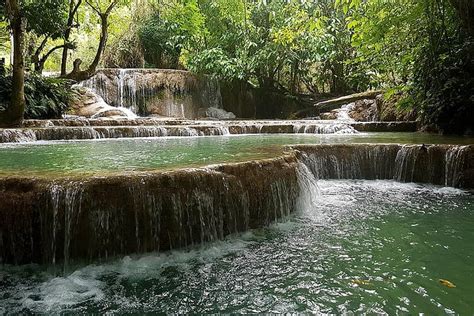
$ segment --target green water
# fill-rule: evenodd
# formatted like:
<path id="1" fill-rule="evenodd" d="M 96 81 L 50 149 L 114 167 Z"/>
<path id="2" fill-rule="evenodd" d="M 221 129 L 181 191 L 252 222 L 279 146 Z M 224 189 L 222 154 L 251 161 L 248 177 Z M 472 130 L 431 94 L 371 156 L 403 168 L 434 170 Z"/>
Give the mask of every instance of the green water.
<path id="1" fill-rule="evenodd" d="M 25 266 L 0 268 L 0 313 L 142 313 L 146 312 L 183 313 L 252 313 L 275 312 L 366 313 L 411 314 L 424 313 L 428 315 L 451 314 L 470 315 L 474 309 L 474 194 L 454 189 L 399 183 L 388 181 L 319 181 L 321 195 L 305 208 L 282 223 L 197 248 L 166 253 L 127 257 L 83 267 L 78 267 L 58 276 L 49 272 L 52 267 Z M 455 284 L 456 288 L 448 288 L 439 283 L 439 279 L 446 279 Z"/>
<path id="2" fill-rule="evenodd" d="M 235 162 L 274 157 L 282 154 L 282 145 L 301 144 L 356 143 L 437 143 L 470 144 L 474 143 L 474 138 L 466 138 L 448 137 L 415 133 L 372 133 L 370 134 L 344 135 L 307 135 L 303 134 L 289 135 L 256 135 L 234 136 L 200 137 L 174 137 L 131 139 L 114 139 L 87 141 L 68 141 L 46 142 L 23 144 L 0 144 L 0 175 L 40 175 L 94 173 L 138 171 L 143 171 L 153 169 L 169 169 L 181 167 L 195 167 L 224 162 Z"/>

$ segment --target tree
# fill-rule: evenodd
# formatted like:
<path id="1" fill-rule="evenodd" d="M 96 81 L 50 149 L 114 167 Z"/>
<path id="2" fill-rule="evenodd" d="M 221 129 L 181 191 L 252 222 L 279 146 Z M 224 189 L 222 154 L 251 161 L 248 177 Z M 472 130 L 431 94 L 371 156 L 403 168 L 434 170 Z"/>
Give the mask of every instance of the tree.
<path id="1" fill-rule="evenodd" d="M 0 126 L 5 127 L 11 127 L 21 125 L 23 118 L 25 107 L 25 68 L 23 51 L 25 27 L 26 21 L 18 0 L 5 0 L 5 15 L 9 22 L 13 40 L 13 54 L 12 77 L 12 89 L 11 102 L 0 114 Z"/>
<path id="2" fill-rule="evenodd" d="M 73 69 L 70 73 L 65 76 L 65 78 L 80 81 L 86 80 L 94 75 L 98 66 L 105 49 L 107 43 L 108 35 L 108 19 L 113 10 L 120 1 L 121 0 L 103 0 L 105 1 L 97 0 L 94 1 L 90 0 L 86 0 L 87 5 L 97 14 L 100 20 L 101 30 L 100 38 L 99 43 L 96 54 L 92 62 L 86 70 L 81 70 L 82 59 L 76 59 L 73 64 Z"/>
<path id="3" fill-rule="evenodd" d="M 32 55 L 30 59 L 34 66 L 36 72 L 41 73 L 48 58 L 57 50 L 64 48 L 74 48 L 73 44 L 66 41 L 62 44 L 51 47 L 47 52 L 43 53 L 47 43 L 51 40 L 62 38 L 66 31 L 75 25 L 68 25 L 67 8 L 67 3 L 63 0 L 49 0 L 47 1 L 31 1 L 25 4 L 24 8 L 25 16 L 28 22 L 27 25 L 27 31 L 35 34 L 40 39 L 40 43 Z"/>
<path id="4" fill-rule="evenodd" d="M 69 43 L 71 32 L 74 26 L 74 19 L 82 3 L 82 0 L 69 0 L 69 7 L 66 27 L 64 31 L 64 45 L 62 54 L 61 67 L 61 76 L 65 76 L 67 72 L 68 51 L 71 47 L 67 45 Z"/>

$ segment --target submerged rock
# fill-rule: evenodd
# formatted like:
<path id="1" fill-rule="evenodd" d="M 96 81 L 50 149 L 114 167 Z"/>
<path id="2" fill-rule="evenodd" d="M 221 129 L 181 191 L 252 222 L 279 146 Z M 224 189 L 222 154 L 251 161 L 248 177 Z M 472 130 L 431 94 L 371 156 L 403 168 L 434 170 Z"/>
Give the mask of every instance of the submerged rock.
<path id="1" fill-rule="evenodd" d="M 210 107 L 206 109 L 200 109 L 200 111 L 203 115 L 201 116 L 208 118 L 212 118 L 220 120 L 231 119 L 235 119 L 236 115 L 234 113 L 225 111 L 225 110 L 213 107 Z"/>

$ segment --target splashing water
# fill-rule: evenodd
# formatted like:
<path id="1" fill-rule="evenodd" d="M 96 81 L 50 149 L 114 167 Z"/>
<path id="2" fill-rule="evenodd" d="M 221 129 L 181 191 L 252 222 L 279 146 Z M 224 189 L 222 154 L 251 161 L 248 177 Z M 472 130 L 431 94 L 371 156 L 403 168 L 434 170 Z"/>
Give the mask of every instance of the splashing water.
<path id="1" fill-rule="evenodd" d="M 461 190 L 384 181 L 331 181 L 318 181 L 321 194 L 311 201 L 307 209 L 289 218 L 287 222 L 186 250 L 126 257 L 102 263 L 76 268 L 59 276 L 36 266 L 6 267 L 0 272 L 0 312 L 66 313 L 143 313 L 147 312 L 180 313 L 263 313 L 267 312 L 332 313 L 417 313 L 438 314 L 450 313 L 469 314 L 474 303 L 474 286 L 468 276 L 473 275 L 472 260 L 474 198 L 472 194 Z M 456 284 L 457 288 L 449 289 L 439 284 L 438 279 L 446 279 Z M 310 185 L 313 181 L 309 176 L 300 178 L 300 182 Z M 302 168 L 300 174 L 308 173 Z"/>

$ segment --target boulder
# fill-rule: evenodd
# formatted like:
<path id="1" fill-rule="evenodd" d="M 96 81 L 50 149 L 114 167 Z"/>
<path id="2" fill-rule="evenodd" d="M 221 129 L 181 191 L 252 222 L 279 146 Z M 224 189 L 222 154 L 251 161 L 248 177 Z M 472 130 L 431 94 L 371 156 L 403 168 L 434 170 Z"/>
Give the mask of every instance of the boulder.
<path id="1" fill-rule="evenodd" d="M 365 122 L 374 121 L 378 120 L 378 116 L 377 99 L 365 99 L 363 100 L 358 100 L 351 104 L 352 105 L 349 109 L 348 113 L 349 117 L 356 121 L 361 122 Z"/>
<path id="2" fill-rule="evenodd" d="M 225 110 L 213 107 L 210 107 L 206 109 L 202 107 L 199 111 L 202 117 L 209 118 L 217 119 L 220 120 L 231 119 L 235 119 L 236 115 L 234 113 L 225 111 Z"/>
<path id="3" fill-rule="evenodd" d="M 333 120 L 337 119 L 337 110 L 334 110 L 334 111 L 323 113 L 320 114 L 321 121 L 322 120 Z"/>

